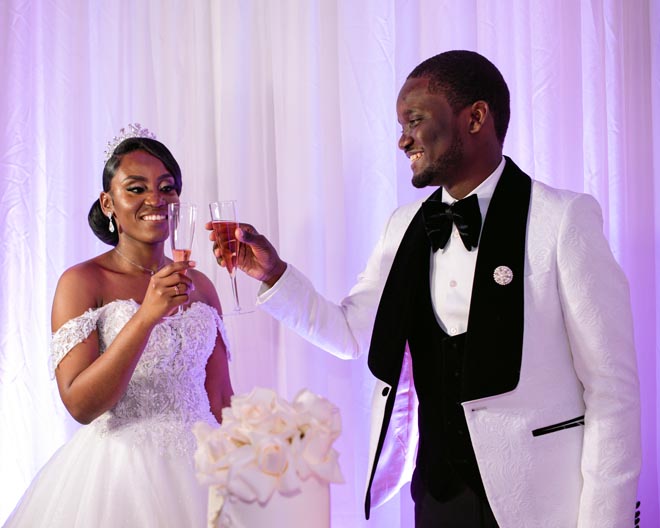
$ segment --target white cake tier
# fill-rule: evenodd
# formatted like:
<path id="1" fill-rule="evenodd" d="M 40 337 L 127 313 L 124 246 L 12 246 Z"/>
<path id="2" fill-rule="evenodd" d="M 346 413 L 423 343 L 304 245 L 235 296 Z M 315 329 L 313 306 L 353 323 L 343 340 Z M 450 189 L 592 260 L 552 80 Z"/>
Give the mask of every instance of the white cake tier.
<path id="1" fill-rule="evenodd" d="M 291 496 L 285 496 L 276 491 L 267 503 L 262 504 L 257 501 L 249 503 L 231 495 L 226 498 L 219 518 L 216 525 L 217 528 L 330 528 L 330 497 L 329 484 L 321 482 L 313 476 L 302 482 L 301 491 Z"/>

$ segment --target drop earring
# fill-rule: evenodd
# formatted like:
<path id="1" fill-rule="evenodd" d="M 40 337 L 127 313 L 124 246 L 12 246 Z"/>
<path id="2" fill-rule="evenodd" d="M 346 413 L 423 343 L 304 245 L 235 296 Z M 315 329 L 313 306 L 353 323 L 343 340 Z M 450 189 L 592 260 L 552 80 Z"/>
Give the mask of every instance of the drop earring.
<path id="1" fill-rule="evenodd" d="M 107 216 L 108 216 L 109 222 L 108 229 L 110 233 L 114 233 L 115 232 L 115 228 L 112 219 L 112 212 L 109 212 Z"/>

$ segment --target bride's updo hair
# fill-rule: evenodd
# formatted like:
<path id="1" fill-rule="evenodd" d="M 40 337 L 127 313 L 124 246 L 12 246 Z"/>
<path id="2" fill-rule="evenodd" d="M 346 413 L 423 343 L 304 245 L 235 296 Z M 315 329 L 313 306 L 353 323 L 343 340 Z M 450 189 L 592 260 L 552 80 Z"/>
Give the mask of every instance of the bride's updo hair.
<path id="1" fill-rule="evenodd" d="M 181 170 L 176 160 L 166 146 L 157 140 L 149 138 L 142 138 L 138 137 L 125 139 L 116 147 L 106 163 L 103 172 L 103 191 L 109 192 L 112 181 L 124 155 L 141 149 L 159 159 L 174 179 L 174 185 L 177 195 L 181 194 L 182 183 Z M 88 214 L 88 222 L 95 235 L 104 243 L 114 246 L 118 245 L 118 229 L 113 217 L 111 221 L 103 212 L 98 198 L 93 204 Z M 109 222 L 114 224 L 114 232 L 109 231 Z"/>

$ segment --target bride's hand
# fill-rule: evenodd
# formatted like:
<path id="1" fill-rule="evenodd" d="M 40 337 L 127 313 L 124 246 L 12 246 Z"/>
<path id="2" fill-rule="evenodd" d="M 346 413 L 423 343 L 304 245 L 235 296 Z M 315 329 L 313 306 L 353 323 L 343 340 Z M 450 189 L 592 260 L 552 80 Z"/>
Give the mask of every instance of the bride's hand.
<path id="1" fill-rule="evenodd" d="M 147 318 L 155 322 L 166 316 L 173 314 L 179 306 L 188 302 L 190 294 L 195 289 L 192 281 L 186 274 L 187 270 L 195 267 L 195 261 L 184 261 L 182 262 L 174 262 L 165 266 L 152 276 L 140 309 Z"/>

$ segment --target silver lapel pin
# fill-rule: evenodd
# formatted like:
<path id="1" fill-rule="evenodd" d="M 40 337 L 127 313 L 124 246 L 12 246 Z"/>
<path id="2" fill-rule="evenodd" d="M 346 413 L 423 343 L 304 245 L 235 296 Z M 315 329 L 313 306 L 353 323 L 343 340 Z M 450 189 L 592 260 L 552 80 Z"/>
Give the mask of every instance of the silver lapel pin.
<path id="1" fill-rule="evenodd" d="M 512 282 L 513 278 L 513 272 L 509 267 L 505 266 L 498 266 L 493 273 L 493 277 L 496 283 L 503 286 L 507 285 Z"/>

